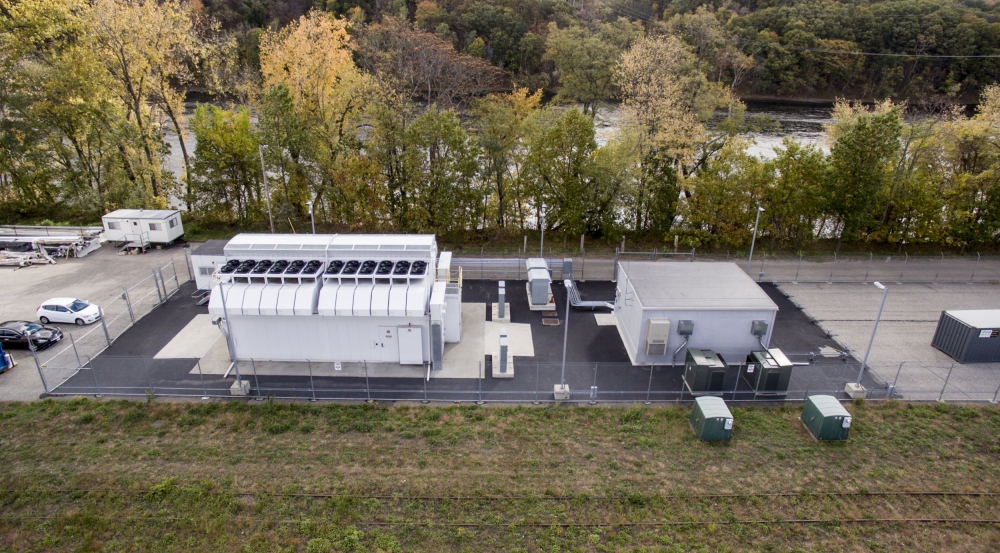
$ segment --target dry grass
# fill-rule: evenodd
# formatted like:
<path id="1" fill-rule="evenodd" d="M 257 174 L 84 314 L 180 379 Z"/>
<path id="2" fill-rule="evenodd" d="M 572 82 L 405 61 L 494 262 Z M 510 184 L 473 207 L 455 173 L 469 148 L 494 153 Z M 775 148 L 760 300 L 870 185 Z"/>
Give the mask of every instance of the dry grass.
<path id="1" fill-rule="evenodd" d="M 762 550 L 767 551 L 995 551 L 1000 549 L 1000 526 L 986 523 L 846 522 L 852 519 L 1000 519 L 1000 497 L 879 495 L 883 491 L 1000 492 L 1000 410 L 995 408 L 889 404 L 849 406 L 856 417 L 849 442 L 814 443 L 797 421 L 799 408 L 735 409 L 736 427 L 730 444 L 707 444 L 696 441 L 687 424 L 688 408 L 379 407 L 227 402 L 198 404 L 51 401 L 0 405 L 0 551 L 431 551 L 692 551 Z M 751 494 L 738 497 L 708 497 L 704 494 Z M 822 520 L 818 523 L 787 523 L 788 519 Z M 761 496 L 772 492 L 791 492 L 790 496 Z"/>

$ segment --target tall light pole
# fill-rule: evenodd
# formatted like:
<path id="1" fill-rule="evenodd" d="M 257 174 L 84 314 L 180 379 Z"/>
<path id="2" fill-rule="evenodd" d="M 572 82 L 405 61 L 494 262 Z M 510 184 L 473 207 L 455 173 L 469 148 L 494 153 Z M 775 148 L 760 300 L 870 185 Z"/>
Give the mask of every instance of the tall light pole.
<path id="1" fill-rule="evenodd" d="M 259 150 L 262 170 L 263 184 L 264 184 L 266 201 L 268 212 L 270 226 L 270 230 L 273 235 L 275 231 L 272 212 L 269 189 L 264 158 L 263 149 L 268 146 L 260 143 Z"/>
<path id="2" fill-rule="evenodd" d="M 312 234 L 316 234 L 314 216 L 314 212 L 313 208 L 314 204 L 312 200 L 308 200 L 307 204 L 310 210 L 310 214 L 312 230 Z"/>
<path id="3" fill-rule="evenodd" d="M 540 257 L 544 259 L 544 233 L 545 225 L 546 209 L 546 205 L 543 201 L 541 208 L 541 228 L 540 253 Z"/>
<path id="4" fill-rule="evenodd" d="M 749 275 L 751 271 L 752 258 L 758 227 L 760 214 L 766 210 L 761 206 L 759 206 L 757 212 L 755 224 L 753 234 L 750 252 L 748 261 L 748 265 L 747 274 Z"/>
<path id="5" fill-rule="evenodd" d="M 564 284 L 567 298 L 566 299 L 566 309 L 564 319 L 564 339 L 562 357 L 561 377 L 560 384 L 561 388 L 565 390 L 565 377 L 566 359 L 568 336 L 568 323 L 570 308 L 570 290 L 573 285 L 572 281 L 564 278 Z"/>
<path id="6" fill-rule="evenodd" d="M 858 376 L 857 380 L 857 384 L 860 385 L 865 367 L 867 363 L 879 323 L 886 299 L 888 290 L 887 287 L 876 281 L 874 284 L 877 288 L 883 291 L 882 299 L 878 313 L 876 317 L 874 326 Z"/>

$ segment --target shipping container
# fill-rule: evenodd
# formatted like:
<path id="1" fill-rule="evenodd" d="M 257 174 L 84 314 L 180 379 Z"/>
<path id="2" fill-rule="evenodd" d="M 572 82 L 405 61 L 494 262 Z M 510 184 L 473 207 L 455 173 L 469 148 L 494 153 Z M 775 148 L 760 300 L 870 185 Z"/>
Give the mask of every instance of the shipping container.
<path id="1" fill-rule="evenodd" d="M 985 363 L 1000 362 L 1000 310 L 959 310 L 942 312 L 939 322 L 932 341 L 932 346 L 947 354 L 960 363 Z"/>

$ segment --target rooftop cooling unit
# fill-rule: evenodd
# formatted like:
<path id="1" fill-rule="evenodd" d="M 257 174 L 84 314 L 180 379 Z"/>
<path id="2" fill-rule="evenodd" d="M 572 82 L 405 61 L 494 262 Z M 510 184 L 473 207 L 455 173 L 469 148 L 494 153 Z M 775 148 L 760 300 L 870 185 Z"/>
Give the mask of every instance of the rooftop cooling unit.
<path id="1" fill-rule="evenodd" d="M 252 274 L 264 274 L 269 270 L 273 263 L 271 260 L 263 260 L 259 261 L 252 271 Z"/>
<path id="2" fill-rule="evenodd" d="M 346 262 L 343 269 L 342 274 L 345 275 L 353 275 L 357 274 L 360 266 L 360 262 L 356 260 L 351 260 Z"/>
<path id="3" fill-rule="evenodd" d="M 243 273 L 248 273 L 256 266 L 257 262 L 254 260 L 245 260 L 236 268 L 234 272 L 242 274 Z"/>
<path id="4" fill-rule="evenodd" d="M 650 318 L 647 323 L 646 346 L 646 355 L 653 356 L 662 356 L 666 355 L 667 342 L 669 338 L 670 322 L 668 319 L 658 319 Z"/>
<path id="5" fill-rule="evenodd" d="M 411 267 L 410 272 L 411 275 L 421 275 L 425 274 L 426 270 L 427 263 L 424 261 L 417 260 L 419 261 L 414 261 Z"/>
<path id="6" fill-rule="evenodd" d="M 278 260 L 273 263 L 268 271 L 268 274 L 280 274 L 285 271 L 289 264 L 289 260 Z"/>
<path id="7" fill-rule="evenodd" d="M 233 259 L 226 262 L 224 266 L 218 271 L 223 274 L 229 274 L 234 272 L 241 263 L 241 260 Z"/>
<path id="8" fill-rule="evenodd" d="M 321 268 L 323 264 L 321 261 L 313 260 L 309 260 L 305 265 L 302 271 L 303 274 L 314 274 L 318 272 Z"/>
<path id="9" fill-rule="evenodd" d="M 324 274 L 333 275 L 339 274 L 345 265 L 345 262 L 341 260 L 335 260 L 330 262 Z"/>
<path id="10" fill-rule="evenodd" d="M 388 260 L 384 260 L 379 262 L 377 268 L 377 275 L 387 275 L 391 274 L 394 264 L 394 262 Z"/>
<path id="11" fill-rule="evenodd" d="M 409 261 L 399 261 L 395 264 L 395 268 L 393 272 L 394 275 L 406 275 L 409 271 L 411 265 Z"/>
<path id="12" fill-rule="evenodd" d="M 297 274 L 301 272 L 305 264 L 305 262 L 301 260 L 293 260 L 289 265 L 284 274 L 292 275 Z"/>
<path id="13" fill-rule="evenodd" d="M 370 275 L 374 273 L 378 264 L 374 260 L 369 260 L 362 263 L 360 268 L 358 272 L 359 275 Z"/>

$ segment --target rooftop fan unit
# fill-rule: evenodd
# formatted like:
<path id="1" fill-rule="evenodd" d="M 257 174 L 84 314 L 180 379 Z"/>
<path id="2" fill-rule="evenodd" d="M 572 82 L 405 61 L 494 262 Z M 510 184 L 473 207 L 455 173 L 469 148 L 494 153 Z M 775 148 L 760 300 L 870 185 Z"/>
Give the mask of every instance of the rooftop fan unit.
<path id="1" fill-rule="evenodd" d="M 374 273 L 377 267 L 377 262 L 370 260 L 363 262 L 358 272 L 359 275 L 370 275 Z"/>
<path id="2" fill-rule="evenodd" d="M 256 266 L 257 262 L 254 260 L 245 260 L 236 268 L 234 272 L 240 274 L 244 273 L 248 273 Z"/>
<path id="3" fill-rule="evenodd" d="M 419 260 L 418 261 L 414 261 L 411 267 L 410 272 L 411 275 L 422 275 L 426 273 L 426 268 L 427 262 Z"/>
<path id="4" fill-rule="evenodd" d="M 378 275 L 389 275 L 392 271 L 394 263 L 388 260 L 384 260 L 378 263 L 377 272 Z"/>
<path id="5" fill-rule="evenodd" d="M 289 264 L 289 260 L 278 260 L 273 263 L 268 271 L 268 274 L 278 274 L 282 273 L 286 269 Z"/>
<path id="6" fill-rule="evenodd" d="M 319 271 L 322 266 L 322 262 L 315 260 L 309 260 L 305 265 L 302 271 L 303 274 L 314 274 Z"/>
<path id="7" fill-rule="evenodd" d="M 356 260 L 351 260 L 346 262 L 342 272 L 343 275 L 353 275 L 357 273 L 360 267 L 360 262 Z"/>
<path id="8" fill-rule="evenodd" d="M 305 265 L 305 262 L 301 260 L 293 260 L 289 265 L 284 274 L 294 275 L 300 273 Z"/>
<path id="9" fill-rule="evenodd" d="M 400 261 L 396 262 L 394 271 L 393 272 L 394 275 L 406 275 L 409 271 L 411 265 L 409 261 Z"/>
<path id="10" fill-rule="evenodd" d="M 252 271 L 252 274 L 264 274 L 269 270 L 273 263 L 271 260 L 263 260 L 259 261 Z"/>
<path id="11" fill-rule="evenodd" d="M 234 272 L 241 263 L 241 261 L 237 259 L 233 259 L 226 262 L 224 266 L 218 271 L 223 274 L 229 274 Z"/>
<path id="12" fill-rule="evenodd" d="M 341 260 L 335 260 L 330 262 L 325 273 L 329 275 L 335 275 L 339 273 L 344 268 L 345 262 Z"/>

